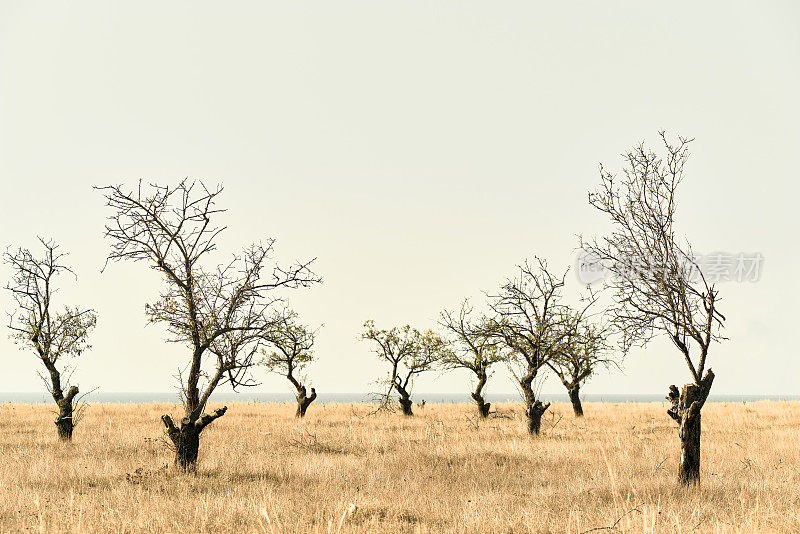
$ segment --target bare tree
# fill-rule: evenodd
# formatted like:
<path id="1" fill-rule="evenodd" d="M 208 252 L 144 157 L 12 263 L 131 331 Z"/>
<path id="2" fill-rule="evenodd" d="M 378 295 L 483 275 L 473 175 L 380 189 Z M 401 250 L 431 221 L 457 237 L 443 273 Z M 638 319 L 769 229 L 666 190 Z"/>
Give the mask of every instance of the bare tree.
<path id="1" fill-rule="evenodd" d="M 296 323 L 296 313 L 289 311 L 280 327 L 270 335 L 270 345 L 278 350 L 270 352 L 262 348 L 262 352 L 265 356 L 263 363 L 269 370 L 284 375 L 289 380 L 296 390 L 297 394 L 296 398 L 297 404 L 296 417 L 304 417 L 309 406 L 318 397 L 315 388 L 311 387 L 309 395 L 305 384 L 306 380 L 301 376 L 295 376 L 295 373 L 302 373 L 304 367 L 315 359 L 313 349 L 316 332 Z"/>
<path id="2" fill-rule="evenodd" d="M 69 386 L 64 367 L 60 371 L 57 364 L 65 358 L 78 356 L 90 347 L 86 339 L 96 324 L 95 310 L 66 306 L 58 312 L 52 298 L 57 291 L 55 285 L 57 275 L 74 272 L 62 262 L 66 254 L 58 252 L 58 246 L 54 241 L 38 238 L 44 250 L 42 257 L 37 257 L 27 249 L 20 248 L 14 253 L 4 252 L 3 260 L 12 270 L 12 279 L 6 286 L 16 300 L 16 310 L 9 314 L 9 325 L 15 343 L 34 350 L 47 371 L 50 379 L 41 375 L 58 408 L 58 415 L 55 421 L 59 438 L 64 441 L 70 441 L 77 422 L 76 399 L 80 389 L 76 385 Z"/>
<path id="3" fill-rule="evenodd" d="M 522 367 L 518 377 L 525 402 L 525 414 L 528 420 L 528 432 L 539 435 L 542 416 L 551 404 L 538 400 L 533 385 L 539 373 L 553 357 L 561 341 L 564 306 L 560 301 L 566 273 L 560 276 L 552 274 L 544 260 L 537 258 L 534 266 L 526 262 L 520 267 L 520 274 L 518 278 L 508 280 L 502 285 L 498 294 L 489 296 L 491 306 L 497 316 L 496 322 L 491 326 L 491 331 L 503 341 L 511 353 L 512 360 Z"/>
<path id="4" fill-rule="evenodd" d="M 170 341 L 186 345 L 190 348 L 187 368 L 180 372 L 184 414 L 178 427 L 169 415 L 161 416 L 176 452 L 175 463 L 186 470 L 196 465 L 200 434 L 211 422 L 225 414 L 227 406 L 204 414 L 207 402 L 217 386 L 227 383 L 234 387 L 252 385 L 248 372 L 258 351 L 272 332 L 282 323 L 282 316 L 274 310 L 282 300 L 278 289 L 306 287 L 320 280 L 310 270 L 310 262 L 300 263 L 286 269 L 270 265 L 274 239 L 252 245 L 226 263 L 207 269 L 201 264 L 216 248 L 216 240 L 225 227 L 214 226 L 210 220 L 223 211 L 215 206 L 223 188 L 209 189 L 202 183 L 183 180 L 174 187 L 154 185 L 144 188 L 141 182 L 132 192 L 119 185 L 99 188 L 112 212 L 106 225 L 105 235 L 112 243 L 108 261 L 125 260 L 144 262 L 160 273 L 165 282 L 158 302 L 146 305 L 146 314 L 151 322 L 166 324 Z"/>
<path id="5" fill-rule="evenodd" d="M 395 327 L 389 330 L 377 330 L 372 319 L 364 323 L 365 331 L 362 335 L 362 339 L 374 341 L 378 346 L 373 350 L 380 358 L 386 360 L 392 367 L 383 384 L 387 387 L 380 403 L 386 407 L 390 403 L 393 389 L 399 396 L 399 401 L 403 414 L 409 416 L 413 415 L 411 393 L 414 377 L 432 368 L 449 353 L 447 342 L 430 329 L 423 333 L 407 325 L 401 328 Z"/>
<path id="6" fill-rule="evenodd" d="M 458 312 L 446 311 L 442 312 L 439 323 L 452 336 L 452 344 L 456 349 L 448 352 L 442 360 L 442 365 L 447 369 L 465 369 L 471 371 L 477 380 L 476 386 L 471 396 L 476 402 L 478 411 L 483 418 L 488 417 L 492 405 L 485 400 L 483 391 L 490 374 L 490 367 L 507 359 L 496 336 L 492 335 L 489 325 L 494 322 L 485 316 L 473 317 L 473 309 L 468 300 L 464 300 Z"/>
<path id="7" fill-rule="evenodd" d="M 600 368 L 619 365 L 609 341 L 610 329 L 607 324 L 593 323 L 587 313 L 594 300 L 592 295 L 590 302 L 581 310 L 567 309 L 561 321 L 561 334 L 557 336 L 561 340 L 553 356 L 547 363 L 566 388 L 576 417 L 584 416 L 580 395 L 581 386 Z"/>
<path id="8" fill-rule="evenodd" d="M 676 189 L 683 178 L 690 140 L 679 137 L 675 145 L 661 132 L 666 155 L 660 156 L 640 143 L 624 156 L 623 176 L 618 177 L 601 167 L 601 187 L 589 195 L 589 203 L 612 219 L 613 230 L 599 242 L 595 240 L 583 244 L 584 248 L 612 273 L 606 282 L 615 295 L 615 305 L 610 311 L 612 323 L 621 332 L 623 347 L 644 346 L 656 335 L 667 335 L 684 358 L 692 379 L 679 393 L 677 387 L 670 385 L 668 398 L 672 405 L 667 413 L 680 425 L 681 455 L 678 476 L 684 485 L 699 484 L 701 419 L 701 410 L 708 397 L 714 377 L 711 369 L 706 370 L 708 352 L 712 342 L 721 340 L 720 329 L 725 318 L 718 310 L 718 293 L 713 284 L 709 284 L 693 258 L 691 247 L 687 244 L 681 246 L 675 236 L 674 217 L 676 206 Z"/>

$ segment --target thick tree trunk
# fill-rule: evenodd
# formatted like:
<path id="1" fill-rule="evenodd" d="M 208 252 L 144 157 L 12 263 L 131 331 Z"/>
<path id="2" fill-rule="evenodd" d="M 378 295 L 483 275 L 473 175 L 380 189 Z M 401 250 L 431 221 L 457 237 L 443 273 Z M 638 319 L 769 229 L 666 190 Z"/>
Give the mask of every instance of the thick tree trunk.
<path id="1" fill-rule="evenodd" d="M 673 405 L 667 412 L 679 424 L 679 434 L 681 442 L 681 454 L 678 469 L 678 479 L 684 485 L 689 486 L 698 485 L 700 481 L 701 410 L 709 394 L 714 377 L 713 371 L 709 370 L 699 384 L 692 383 L 684 385 L 679 394 L 676 386 L 672 385 L 667 398 Z"/>
<path id="2" fill-rule="evenodd" d="M 175 464 L 185 470 L 193 469 L 196 465 L 199 452 L 199 445 L 201 429 L 198 428 L 196 424 L 190 422 L 189 418 L 184 418 L 181 422 L 181 426 L 179 432 L 173 440 L 175 451 Z"/>
<path id="3" fill-rule="evenodd" d="M 59 411 L 58 418 L 54 421 L 57 428 L 58 437 L 62 441 L 71 441 L 74 429 L 76 425 L 74 414 L 74 407 L 73 402 L 79 391 L 76 386 L 72 386 L 66 395 L 56 400 Z"/>
<path id="4" fill-rule="evenodd" d="M 489 414 L 491 406 L 491 402 L 486 402 L 482 395 L 480 393 L 474 392 L 471 397 L 476 401 L 477 409 L 482 418 L 487 418 Z"/>
<path id="5" fill-rule="evenodd" d="M 584 414 L 579 394 L 580 392 L 580 386 L 576 384 L 568 388 L 568 392 L 571 403 L 576 417 L 582 417 Z"/>
<path id="6" fill-rule="evenodd" d="M 399 401 L 403 415 L 408 416 L 413 416 L 412 407 L 413 403 L 410 396 L 404 395 L 406 396 L 400 395 Z"/>
<path id="7" fill-rule="evenodd" d="M 535 376 L 535 369 L 529 369 L 528 373 L 521 378 L 520 383 L 525 397 L 526 407 L 525 412 L 528 422 L 528 432 L 532 435 L 539 435 L 541 428 L 541 420 L 543 415 L 550 405 L 550 403 L 543 403 L 539 400 L 535 398 L 535 394 L 532 387 L 533 380 Z"/>
<path id="8" fill-rule="evenodd" d="M 58 407 L 58 416 L 55 421 L 57 429 L 58 436 L 61 441 L 71 441 L 74 429 L 76 425 L 75 412 L 73 402 L 79 391 L 78 387 L 74 386 L 70 387 L 66 395 L 64 395 L 61 385 L 60 374 L 52 360 L 44 353 L 40 351 L 40 356 L 44 364 L 50 375 L 51 383 L 51 394 Z"/>
<path id="9" fill-rule="evenodd" d="M 529 434 L 539 435 L 541 428 L 541 420 L 543 415 L 550 405 L 550 403 L 543 403 L 539 400 L 536 400 L 526 406 L 526 415 L 528 419 L 528 430 Z"/>
<path id="10" fill-rule="evenodd" d="M 297 404 L 296 417 L 303 418 L 306 414 L 307 409 L 312 402 L 316 399 L 317 395 L 314 388 L 311 388 L 311 393 L 308 397 L 305 386 L 301 386 L 298 390 L 297 400 Z"/>
<path id="11" fill-rule="evenodd" d="M 216 410 L 211 414 L 204 415 L 196 421 L 192 421 L 190 417 L 184 417 L 181 421 L 180 429 L 175 425 L 169 415 L 163 415 L 162 419 L 167 429 L 167 434 L 173 444 L 175 452 L 175 464 L 185 471 L 193 470 L 196 466 L 199 450 L 200 435 L 204 428 L 214 420 L 225 414 L 227 407 Z"/>
<path id="12" fill-rule="evenodd" d="M 395 377 L 393 384 L 395 389 L 399 395 L 399 402 L 402 412 L 406 416 L 413 416 L 412 406 L 413 404 L 409 393 L 405 386 L 407 386 L 410 376 L 406 380 L 406 384 L 402 384 L 400 377 Z"/>

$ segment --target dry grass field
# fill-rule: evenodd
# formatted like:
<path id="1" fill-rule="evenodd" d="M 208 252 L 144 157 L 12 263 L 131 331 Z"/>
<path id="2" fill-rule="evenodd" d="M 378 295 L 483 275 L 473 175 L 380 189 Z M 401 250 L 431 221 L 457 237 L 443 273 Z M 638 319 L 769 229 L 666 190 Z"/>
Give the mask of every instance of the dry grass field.
<path id="1" fill-rule="evenodd" d="M 247 403 L 231 404 L 228 414 L 211 425 L 203 435 L 198 473 L 185 475 L 171 468 L 172 455 L 162 441 L 161 413 L 179 411 L 171 405 L 94 405 L 89 408 L 71 445 L 57 442 L 50 406 L 0 404 L 0 532 L 421 532 L 800 532 L 800 402 L 708 404 L 704 410 L 702 489 L 689 492 L 675 484 L 679 440 L 673 423 L 664 413 L 667 404 L 586 404 L 586 418 L 575 420 L 568 405 L 555 404 L 547 414 L 542 437 L 526 436 L 517 404 L 499 405 L 499 415 L 482 422 L 475 418 L 472 405 L 426 405 L 411 419 L 395 414 L 368 415 L 367 405 L 312 405 L 306 421 L 295 420 L 291 405 Z M 355 503 L 355 513 L 344 513 Z"/>

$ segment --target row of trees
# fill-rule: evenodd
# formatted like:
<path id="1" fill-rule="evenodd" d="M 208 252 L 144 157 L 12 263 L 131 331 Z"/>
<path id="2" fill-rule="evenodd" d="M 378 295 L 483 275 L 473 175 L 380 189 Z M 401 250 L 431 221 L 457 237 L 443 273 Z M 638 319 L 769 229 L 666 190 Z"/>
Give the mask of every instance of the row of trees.
<path id="1" fill-rule="evenodd" d="M 535 383 L 545 370 L 556 375 L 567 389 L 576 416 L 583 416 L 583 410 L 580 399 L 580 387 L 602 366 L 617 365 L 619 352 L 613 351 L 609 341 L 610 327 L 592 318 L 591 310 L 597 301 L 596 295 L 590 292 L 576 308 L 563 302 L 562 289 L 565 284 L 566 272 L 558 276 L 551 273 L 545 261 L 537 258 L 534 264 L 525 263 L 520 269 L 520 276 L 505 282 L 496 294 L 488 295 L 488 313 L 476 313 L 469 301 L 465 299 L 458 310 L 441 312 L 439 323 L 444 335 L 430 330 L 423 333 L 408 326 L 380 330 L 367 320 L 362 338 L 374 342 L 374 353 L 391 365 L 391 370 L 383 382 L 384 391 L 380 399 L 383 406 L 389 404 L 394 390 L 404 415 L 412 415 L 411 386 L 413 378 L 423 372 L 435 369 L 465 369 L 473 375 L 476 385 L 471 394 L 482 417 L 488 417 L 491 406 L 485 399 L 484 389 L 494 367 L 500 364 L 507 364 L 516 376 L 525 401 L 525 410 L 529 434 L 539 434 L 542 416 L 550 405 L 537 398 Z"/>
<path id="2" fill-rule="evenodd" d="M 673 226 L 677 188 L 683 177 L 690 140 L 680 138 L 674 145 L 661 133 L 666 155 L 660 156 L 640 144 L 626 154 L 622 175 L 614 175 L 601 166 L 601 186 L 589 195 L 589 204 L 610 218 L 612 232 L 599 239 L 581 240 L 580 244 L 611 274 L 603 286 L 612 303 L 598 311 L 598 294 L 590 291 L 575 305 L 566 304 L 562 294 L 566 273 L 554 274 L 543 259 L 521 265 L 519 274 L 486 295 L 486 312 L 476 313 L 467 300 L 455 311 L 443 311 L 438 322 L 444 334 L 410 328 L 377 329 L 369 320 L 361 337 L 372 342 L 376 353 L 391 365 L 380 401 L 385 407 L 396 392 L 403 414 L 412 415 L 411 387 L 415 376 L 434 368 L 470 370 L 476 381 L 472 396 L 482 417 L 491 414 L 483 392 L 494 365 L 502 363 L 514 368 L 524 399 L 529 432 L 537 435 L 548 404 L 538 398 L 535 383 L 545 370 L 555 373 L 567 389 L 577 416 L 583 415 L 579 395 L 581 385 L 601 366 L 614 365 L 632 346 L 644 346 L 656 336 L 668 336 L 685 360 L 693 381 L 681 389 L 670 385 L 668 414 L 679 424 L 681 443 L 679 479 L 687 485 L 699 482 L 701 413 L 715 376 L 706 366 L 710 345 L 724 338 L 718 332 L 725 318 L 718 312 L 718 293 L 693 260 L 691 247 L 679 243 Z M 104 231 L 111 247 L 107 262 L 126 261 L 144 264 L 159 274 L 163 284 L 159 299 L 144 306 L 148 321 L 164 324 L 171 341 L 187 347 L 186 363 L 179 373 L 183 414 L 177 422 L 167 413 L 161 417 L 175 451 L 175 464 L 188 469 L 196 464 L 202 430 L 227 412 L 227 406 L 206 414 L 207 401 L 218 386 L 228 383 L 233 388 L 254 384 L 250 369 L 259 363 L 285 375 L 297 390 L 297 415 L 302 417 L 318 394 L 300 379 L 301 370 L 312 360 L 316 331 L 300 324 L 286 303 L 286 291 L 313 286 L 322 281 L 312 270 L 313 260 L 282 267 L 273 261 L 274 239 L 252 244 L 220 265 L 208 263 L 224 228 L 212 222 L 222 210 L 216 204 L 222 188 L 208 189 L 203 183 L 181 182 L 174 187 L 141 184 L 131 190 L 121 186 L 99 187 L 110 213 Z M 3 255 L 13 274 L 7 286 L 17 303 L 8 323 L 16 342 L 34 350 L 48 374 L 43 377 L 59 409 L 56 424 L 60 438 L 68 441 L 73 433 L 78 387 L 68 385 L 68 373 L 58 362 L 88 349 L 88 336 L 98 320 L 94 309 L 66 306 L 59 312 L 53 302 L 57 275 L 71 272 L 55 242 L 40 240 L 45 253 L 40 257 L 23 248 Z M 612 334 L 618 341 L 616 351 L 610 344 Z"/>
<path id="3" fill-rule="evenodd" d="M 148 321 L 165 325 L 171 341 L 188 347 L 186 365 L 179 370 L 183 413 L 177 424 L 169 413 L 161 417 L 175 451 L 176 463 L 186 469 L 196 464 L 201 433 L 212 422 L 226 413 L 226 406 L 205 414 L 206 405 L 216 387 L 228 383 L 234 388 L 255 384 L 248 371 L 260 362 L 274 369 L 284 366 L 288 378 L 297 386 L 299 409 L 303 413 L 316 394 L 307 395 L 304 386 L 294 376 L 294 370 L 308 359 L 314 335 L 295 324 L 296 315 L 285 306 L 285 290 L 311 286 L 321 280 L 311 271 L 312 260 L 281 268 L 272 261 L 274 240 L 252 244 L 220 265 L 208 265 L 207 257 L 217 249 L 217 239 L 225 229 L 211 222 L 221 211 L 215 204 L 223 189 L 207 189 L 203 183 L 180 182 L 176 187 L 142 186 L 130 191 L 120 186 L 99 187 L 111 212 L 104 231 L 112 247 L 107 261 L 129 261 L 142 263 L 159 273 L 163 283 L 159 299 L 144 306 Z M 50 375 L 48 387 L 60 410 L 56 422 L 60 438 L 70 440 L 76 422 L 74 413 L 78 388 L 72 385 L 64 395 L 64 373 L 56 365 L 65 357 L 76 356 L 88 348 L 87 337 L 97 322 L 94 310 L 68 306 L 58 313 L 52 300 L 57 275 L 71 272 L 55 242 L 40 240 L 45 252 L 38 257 L 25 248 L 3 256 L 15 275 L 7 286 L 18 303 L 9 321 L 16 341 L 34 349 Z"/>

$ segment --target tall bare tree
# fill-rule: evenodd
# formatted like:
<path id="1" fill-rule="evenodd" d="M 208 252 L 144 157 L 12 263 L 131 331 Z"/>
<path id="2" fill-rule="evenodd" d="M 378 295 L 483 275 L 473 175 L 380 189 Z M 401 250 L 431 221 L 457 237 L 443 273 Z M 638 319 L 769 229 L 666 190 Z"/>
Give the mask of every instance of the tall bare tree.
<path id="1" fill-rule="evenodd" d="M 479 414 L 484 418 L 488 417 L 492 404 L 486 401 L 484 395 L 484 388 L 490 375 L 491 366 L 507 359 L 497 337 L 492 334 L 490 326 L 495 322 L 484 316 L 477 317 L 473 316 L 473 309 L 468 300 L 464 300 L 458 312 L 448 311 L 442 311 L 439 323 L 451 336 L 451 343 L 455 348 L 444 356 L 441 363 L 445 369 L 465 369 L 473 373 L 477 381 L 476 387 L 471 394 L 476 403 Z"/>
<path id="2" fill-rule="evenodd" d="M 689 155 L 688 146 L 691 140 L 680 137 L 674 144 L 661 132 L 665 153 L 660 155 L 640 144 L 625 154 L 622 176 L 614 175 L 601 166 L 601 187 L 589 195 L 589 204 L 608 216 L 614 229 L 600 241 L 595 240 L 583 244 L 584 248 L 613 274 L 605 281 L 616 296 L 610 315 L 613 323 L 622 335 L 623 346 L 644 345 L 654 337 L 664 335 L 671 340 L 686 363 L 692 380 L 679 392 L 676 386 L 670 385 L 668 399 L 672 404 L 667 413 L 679 424 L 681 447 L 678 477 L 684 485 L 699 484 L 700 463 L 701 410 L 708 397 L 715 374 L 706 367 L 709 349 L 713 342 L 721 340 L 720 329 L 725 318 L 718 310 L 719 295 L 713 284 L 709 284 L 695 260 L 691 247 L 678 241 L 674 227 L 677 188 L 684 176 L 684 168 Z"/>
<path id="3" fill-rule="evenodd" d="M 62 262 L 66 254 L 58 251 L 58 246 L 54 241 L 38 238 L 44 250 L 43 256 L 36 256 L 28 249 L 19 248 L 15 253 L 5 252 L 2 259 L 12 270 L 12 280 L 5 286 L 13 295 L 17 307 L 9 316 L 9 326 L 16 344 L 35 351 L 48 373 L 49 377 L 41 376 L 58 407 L 58 415 L 55 421 L 59 438 L 64 441 L 71 440 L 77 421 L 75 404 L 79 389 L 76 385 L 68 385 L 64 367 L 59 371 L 59 364 L 66 358 L 78 356 L 90 347 L 87 341 L 89 334 L 96 324 L 95 310 L 78 307 L 65 306 L 62 311 L 57 311 L 53 299 L 56 290 L 56 278 L 61 274 L 74 272 Z"/>
<path id="4" fill-rule="evenodd" d="M 365 330 L 361 339 L 374 341 L 377 345 L 373 352 L 391 365 L 391 369 L 383 383 L 387 387 L 380 403 L 386 407 L 390 403 L 393 389 L 398 394 L 403 415 L 413 416 L 411 394 L 414 377 L 433 368 L 450 350 L 446 341 L 430 329 L 423 333 L 407 324 L 401 328 L 395 327 L 389 330 L 376 329 L 372 320 L 367 320 L 364 325 Z"/>
<path id="5" fill-rule="evenodd" d="M 265 356 L 263 363 L 269 370 L 285 376 L 294 387 L 297 393 L 296 397 L 297 403 L 296 417 L 304 417 L 309 406 L 318 397 L 315 388 L 311 387 L 309 395 L 305 384 L 306 380 L 300 375 L 305 367 L 315 359 L 313 348 L 317 332 L 295 322 L 298 315 L 292 311 L 285 315 L 284 321 L 277 330 L 270 335 L 269 343 L 275 350 L 261 349 Z"/>
<path id="6" fill-rule="evenodd" d="M 533 384 L 539 373 L 553 357 L 560 343 L 563 330 L 564 305 L 560 302 L 562 289 L 565 283 L 566 272 L 560 276 L 551 273 L 544 259 L 537 258 L 533 265 L 526 261 L 520 268 L 520 277 L 507 280 L 496 295 L 489 295 L 490 305 L 498 318 L 490 328 L 505 344 L 515 362 L 521 367 L 518 377 L 525 402 L 525 412 L 528 422 L 529 434 L 540 434 L 541 418 L 550 405 L 538 399 Z"/>
<path id="7" fill-rule="evenodd" d="M 567 309 L 561 323 L 560 341 L 553 356 L 547 364 L 566 388 L 576 417 L 584 416 L 580 395 L 581 386 L 599 369 L 619 365 L 618 359 L 609 342 L 610 329 L 608 325 L 592 321 L 586 312 L 594 301 L 593 297 L 591 303 L 580 310 Z"/>
<path id="8" fill-rule="evenodd" d="M 247 247 L 242 253 L 232 256 L 227 263 L 208 268 L 202 265 L 216 249 L 216 240 L 225 227 L 216 226 L 210 221 L 223 211 L 215 206 L 223 188 L 208 189 L 203 183 L 183 180 L 174 187 L 141 184 L 131 191 L 119 185 L 99 188 L 112 212 L 106 225 L 105 234 L 112 244 L 108 261 L 127 260 L 145 263 L 160 273 L 164 282 L 160 298 L 154 303 L 146 304 L 146 314 L 151 322 L 165 324 L 170 335 L 169 340 L 189 347 L 188 364 L 180 373 L 184 413 L 178 427 L 169 415 L 161 416 L 176 452 L 175 463 L 185 469 L 196 466 L 201 432 L 213 421 L 226 413 L 226 406 L 204 414 L 210 395 L 219 385 L 228 383 L 233 387 L 253 384 L 248 373 L 260 348 L 284 319 L 276 310 L 283 299 L 280 289 L 306 287 L 320 280 L 310 269 L 311 261 L 297 264 L 285 269 L 271 263 L 274 239 Z"/>

